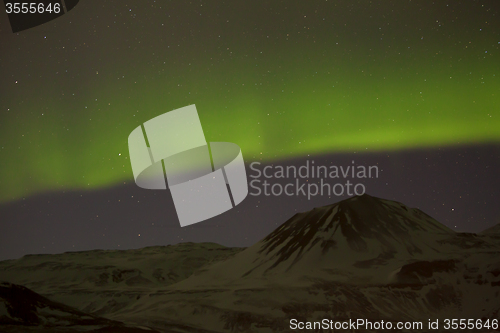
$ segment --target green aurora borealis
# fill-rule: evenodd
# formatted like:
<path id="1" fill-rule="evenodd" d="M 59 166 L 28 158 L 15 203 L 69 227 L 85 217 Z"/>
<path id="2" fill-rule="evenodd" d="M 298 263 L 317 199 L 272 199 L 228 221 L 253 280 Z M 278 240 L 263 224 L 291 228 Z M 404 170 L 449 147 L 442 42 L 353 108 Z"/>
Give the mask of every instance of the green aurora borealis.
<path id="1" fill-rule="evenodd" d="M 363 1 L 354 5 L 347 1 L 311 1 L 299 8 L 287 8 L 282 2 L 233 4 L 219 4 L 169 2 L 164 9 L 149 1 L 131 7 L 116 1 L 99 4 L 82 1 L 71 13 L 45 25 L 16 34 L 2 27 L 0 118 L 0 203 L 47 190 L 93 189 L 132 181 L 132 173 L 128 156 L 127 140 L 129 133 L 143 122 L 165 112 L 195 103 L 208 141 L 228 141 L 240 145 L 245 161 L 285 159 L 296 156 L 352 151 L 366 152 L 493 142 L 500 142 L 500 42 L 497 3 L 487 1 L 465 5 L 403 2 Z"/>

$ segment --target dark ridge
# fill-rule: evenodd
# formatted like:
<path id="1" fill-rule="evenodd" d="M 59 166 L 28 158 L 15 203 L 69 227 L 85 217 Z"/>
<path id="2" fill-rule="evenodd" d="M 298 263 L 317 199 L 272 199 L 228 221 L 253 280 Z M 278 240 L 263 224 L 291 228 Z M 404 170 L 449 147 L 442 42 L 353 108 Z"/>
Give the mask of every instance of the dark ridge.
<path id="1" fill-rule="evenodd" d="M 30 332 L 32 328 L 37 332 L 76 332 L 75 326 L 95 326 L 95 329 L 86 332 L 114 333 L 112 332 L 129 333 L 160 333 L 155 330 L 127 326 L 120 322 L 104 318 L 77 310 L 64 304 L 52 301 L 23 286 L 5 282 L 0 283 L 0 304 L 3 304 L 7 310 L 8 316 L 0 316 L 0 326 L 8 332 Z M 45 310 L 40 312 L 41 308 Z"/>
<path id="2" fill-rule="evenodd" d="M 0 317 L 0 324 L 14 324 L 31 326 L 43 324 L 41 319 L 37 312 L 38 308 L 48 308 L 52 310 L 59 311 L 64 314 L 53 315 L 54 319 L 67 322 L 71 325 L 120 325 L 122 323 L 91 315 L 72 308 L 61 303 L 54 302 L 38 294 L 23 286 L 4 282 L 0 284 L 0 298 L 4 303 L 11 318 Z"/>

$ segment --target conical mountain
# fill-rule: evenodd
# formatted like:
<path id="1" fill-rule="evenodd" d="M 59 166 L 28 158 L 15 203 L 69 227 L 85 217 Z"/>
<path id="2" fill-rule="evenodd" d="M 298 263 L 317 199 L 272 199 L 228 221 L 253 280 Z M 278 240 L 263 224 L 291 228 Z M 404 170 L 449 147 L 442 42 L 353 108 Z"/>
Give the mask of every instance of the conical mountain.
<path id="1" fill-rule="evenodd" d="M 262 240 L 226 261 L 214 265 L 206 271 L 215 280 L 224 281 L 228 279 L 236 280 L 254 277 L 273 279 L 302 279 L 308 276 L 331 278 L 331 274 L 344 281 L 354 277 L 376 281 L 387 279 L 388 274 L 410 260 L 417 260 L 447 257 L 446 252 L 452 252 L 451 245 L 446 245 L 446 240 L 454 237 L 456 233 L 421 211 L 393 201 L 376 198 L 365 194 L 347 199 L 340 202 L 295 215 Z M 381 277 L 376 276 L 377 268 L 380 268 Z M 208 277 L 203 276 L 206 282 Z"/>

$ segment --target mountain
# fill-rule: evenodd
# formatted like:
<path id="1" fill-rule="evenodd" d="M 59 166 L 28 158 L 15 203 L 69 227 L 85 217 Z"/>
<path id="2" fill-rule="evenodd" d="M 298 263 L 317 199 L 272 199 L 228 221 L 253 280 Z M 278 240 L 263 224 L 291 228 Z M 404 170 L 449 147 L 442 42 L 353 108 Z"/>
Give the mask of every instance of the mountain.
<path id="1" fill-rule="evenodd" d="M 0 279 L 22 285 L 65 304 L 80 308 L 86 312 L 91 312 L 99 315 L 119 308 L 123 304 L 140 296 L 142 292 L 166 287 L 187 278 L 200 268 L 204 266 L 240 252 L 243 248 L 229 248 L 213 243 L 182 243 L 176 245 L 148 247 L 143 249 L 123 250 L 98 250 L 79 252 L 70 252 L 53 255 L 28 255 L 16 260 L 7 260 L 0 263 Z M 113 292 L 121 295 L 121 300 L 102 297 Z"/>
<path id="2" fill-rule="evenodd" d="M 451 254 L 463 251 L 459 244 L 453 244 L 456 233 L 418 209 L 410 208 L 400 203 L 376 198 L 365 194 L 334 204 L 314 209 L 308 212 L 297 214 L 287 221 L 261 241 L 235 256 L 231 259 L 211 266 L 204 275 L 192 279 L 194 284 L 199 284 L 198 280 L 210 281 L 212 275 L 215 284 L 239 281 L 253 276 L 266 277 L 272 280 L 275 275 L 280 281 L 293 279 L 298 280 L 309 277 L 353 282 L 361 278 L 365 283 L 369 281 L 387 282 L 391 273 L 407 261 L 421 260 L 432 257 L 433 259 L 446 258 Z M 228 272 L 221 276 L 220 272 Z"/>
<path id="3" fill-rule="evenodd" d="M 190 243 L 125 251 L 92 251 L 54 255 L 28 256 L 20 259 L 0 262 L 1 278 L 12 283 L 23 284 L 47 298 L 96 316 L 135 327 L 149 327 L 162 332 L 292 332 L 289 320 L 320 321 L 325 318 L 339 321 L 362 319 L 374 321 L 418 321 L 427 325 L 428 319 L 442 320 L 438 332 L 446 331 L 442 321 L 447 318 L 499 319 L 500 312 L 500 241 L 491 230 L 480 234 L 456 233 L 421 211 L 396 202 L 364 195 L 295 215 L 262 240 L 247 249 L 225 247 L 208 243 L 196 244 Z"/>

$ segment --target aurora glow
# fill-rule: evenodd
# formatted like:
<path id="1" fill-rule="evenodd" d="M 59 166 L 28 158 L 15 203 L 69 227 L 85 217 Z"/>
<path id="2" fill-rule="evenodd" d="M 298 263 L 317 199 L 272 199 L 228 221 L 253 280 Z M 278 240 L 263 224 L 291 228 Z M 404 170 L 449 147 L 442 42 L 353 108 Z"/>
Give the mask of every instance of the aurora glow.
<path id="1" fill-rule="evenodd" d="M 353 5 L 349 2 L 311 2 L 301 8 L 288 8 L 282 3 L 274 9 L 263 3 L 221 5 L 177 2 L 167 4 L 139 3 L 131 6 L 116 2 L 99 5 L 83 2 L 69 14 L 41 27 L 14 34 L 2 27 L 1 44 L 3 49 L 1 62 L 0 133 L 0 201 L 8 201 L 42 191 L 68 189 L 91 189 L 133 181 L 126 139 L 131 130 L 145 121 L 165 112 L 196 103 L 207 141 L 229 141 L 239 145 L 247 162 L 276 160 L 305 155 L 347 151 L 377 151 L 490 142 L 500 142 L 500 75 L 498 19 L 494 1 L 468 5 L 452 4 L 369 2 Z"/>

